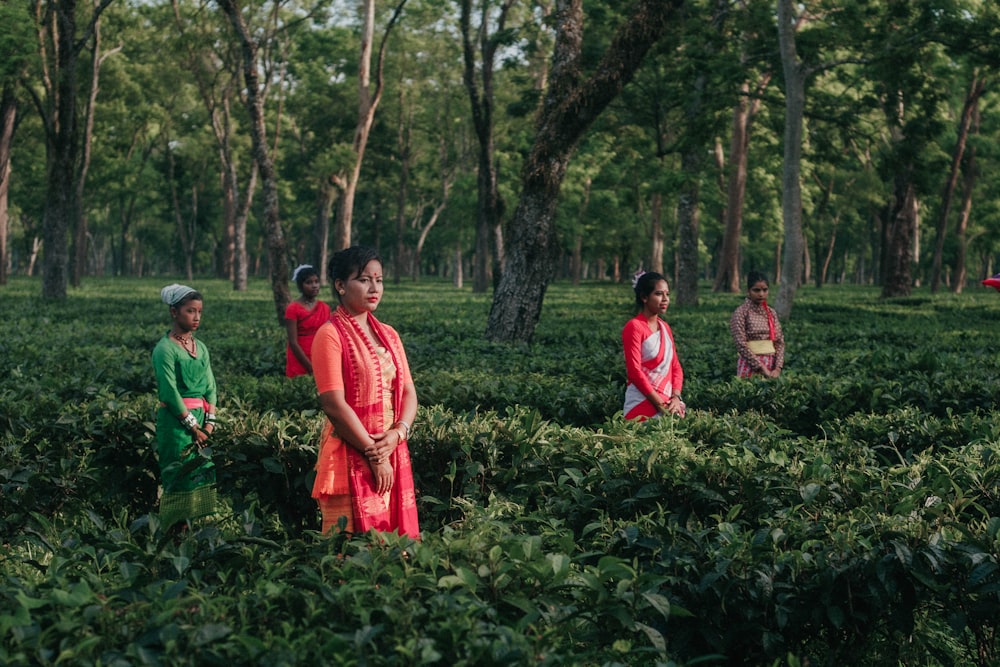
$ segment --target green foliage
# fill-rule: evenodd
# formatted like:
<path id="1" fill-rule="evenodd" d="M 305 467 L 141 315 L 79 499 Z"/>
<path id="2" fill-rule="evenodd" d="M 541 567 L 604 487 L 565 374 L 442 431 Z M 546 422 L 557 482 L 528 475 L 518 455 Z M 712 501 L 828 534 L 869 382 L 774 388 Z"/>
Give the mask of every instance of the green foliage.
<path id="1" fill-rule="evenodd" d="M 0 662 L 12 665 L 95 664 L 592 665 L 742 664 L 747 665 L 992 665 L 998 660 L 997 606 L 1000 601 L 1000 439 L 991 326 L 999 308 L 992 292 L 878 302 L 873 289 L 802 288 L 792 321 L 783 323 L 790 344 L 786 371 L 778 381 L 737 381 L 726 323 L 735 299 L 705 294 L 696 310 L 671 309 L 669 315 L 686 373 L 687 419 L 632 424 L 619 417 L 624 375 L 617 336 L 630 313 L 626 285 L 553 286 L 533 345 L 494 347 L 479 340 L 487 300 L 439 283 L 390 286 L 379 316 L 402 333 L 422 404 L 411 442 L 423 536 L 419 543 L 391 535 L 321 536 L 310 489 L 321 418 L 310 378 L 283 378 L 283 331 L 274 323 L 268 284 L 235 294 L 222 281 L 197 281 L 206 303 L 201 337 L 210 348 L 220 387 L 220 430 L 212 439 L 223 511 L 178 536 L 164 533 L 157 514 L 153 383 L 148 354 L 167 322 L 153 281 L 96 281 L 61 304 L 41 303 L 33 282 L 17 278 L 0 293 L 10 326 L 0 345 L 0 568 Z"/>

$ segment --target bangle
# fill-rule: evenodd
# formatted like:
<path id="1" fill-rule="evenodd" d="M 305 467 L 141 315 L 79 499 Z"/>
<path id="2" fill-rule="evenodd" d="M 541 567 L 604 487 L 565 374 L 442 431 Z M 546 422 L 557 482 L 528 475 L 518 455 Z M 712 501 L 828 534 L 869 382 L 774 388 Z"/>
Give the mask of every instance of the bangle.
<path id="1" fill-rule="evenodd" d="M 682 402 L 684 402 L 683 401 L 680 394 L 676 394 L 676 395 L 671 396 L 671 400 L 676 399 Z"/>
<path id="2" fill-rule="evenodd" d="M 401 426 L 404 430 L 403 439 L 408 439 L 410 432 L 410 425 L 406 421 L 402 420 L 397 420 L 394 426 Z"/>
<path id="3" fill-rule="evenodd" d="M 198 426 L 198 422 L 192 413 L 188 412 L 185 417 L 180 420 L 184 427 L 190 431 L 194 431 Z"/>
<path id="4" fill-rule="evenodd" d="M 206 413 L 205 416 L 205 421 L 214 425 L 216 421 L 216 414 L 214 413 Z"/>

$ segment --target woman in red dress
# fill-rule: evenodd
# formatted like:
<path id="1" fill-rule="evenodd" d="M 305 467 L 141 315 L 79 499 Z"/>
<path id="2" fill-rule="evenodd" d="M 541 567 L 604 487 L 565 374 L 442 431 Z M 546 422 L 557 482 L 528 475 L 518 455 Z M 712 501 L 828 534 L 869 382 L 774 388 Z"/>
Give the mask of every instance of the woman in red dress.
<path id="1" fill-rule="evenodd" d="M 286 351 L 286 377 L 312 374 L 311 351 L 315 335 L 320 326 L 329 320 L 331 313 L 329 306 L 317 298 L 320 292 L 320 277 L 318 271 L 310 265 L 301 265 L 294 270 L 293 278 L 300 292 L 301 296 L 287 307 L 285 313 L 286 330 L 288 339 Z"/>

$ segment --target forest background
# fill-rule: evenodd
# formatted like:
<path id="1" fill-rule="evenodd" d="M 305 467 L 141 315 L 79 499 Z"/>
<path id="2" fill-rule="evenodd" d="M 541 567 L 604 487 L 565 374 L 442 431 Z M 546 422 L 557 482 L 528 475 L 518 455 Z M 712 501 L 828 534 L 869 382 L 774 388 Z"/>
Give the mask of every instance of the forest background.
<path id="1" fill-rule="evenodd" d="M 381 248 L 396 280 L 445 275 L 458 285 L 470 274 L 476 293 L 496 288 L 486 333 L 492 340 L 530 340 L 548 284 L 555 278 L 620 280 L 639 268 L 666 270 L 680 306 L 698 303 L 698 280 L 709 280 L 714 291 L 737 291 L 747 269 L 764 269 L 782 286 L 776 303 L 785 318 L 802 283 L 849 282 L 882 286 L 883 297 L 904 296 L 917 284 L 956 291 L 992 272 L 1000 235 L 997 225 L 996 77 L 1000 60 L 1000 20 L 995 2 L 941 0 L 859 2 L 637 1 L 422 0 L 218 3 L 24 0 L 0 4 L 0 276 L 42 273 L 42 295 L 59 300 L 88 276 L 214 275 L 244 291 L 248 275 L 270 276 L 278 317 L 288 299 L 288 267 L 307 261 L 322 265 L 329 252 L 358 241 Z"/>

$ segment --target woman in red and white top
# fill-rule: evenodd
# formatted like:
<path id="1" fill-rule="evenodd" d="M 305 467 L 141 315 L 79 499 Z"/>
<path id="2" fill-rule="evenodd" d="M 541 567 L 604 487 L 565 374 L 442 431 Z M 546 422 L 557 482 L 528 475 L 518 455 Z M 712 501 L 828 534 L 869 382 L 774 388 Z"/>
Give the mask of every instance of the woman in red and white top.
<path id="1" fill-rule="evenodd" d="M 760 375 L 770 378 L 777 378 L 780 374 L 784 364 L 785 343 L 782 330 L 775 311 L 766 303 L 769 287 L 766 276 L 758 272 L 751 272 L 747 278 L 748 289 L 747 298 L 732 314 L 730 322 L 730 330 L 738 353 L 737 376 L 743 378 Z"/>
<path id="2" fill-rule="evenodd" d="M 684 417 L 686 407 L 681 397 L 684 377 L 682 368 L 678 358 L 671 329 L 662 318 L 669 306 L 670 292 L 666 279 L 660 273 L 648 272 L 638 276 L 634 283 L 635 298 L 638 314 L 626 323 L 621 333 L 628 381 L 625 395 L 624 412 L 626 419 L 644 420 L 666 414 Z"/>

